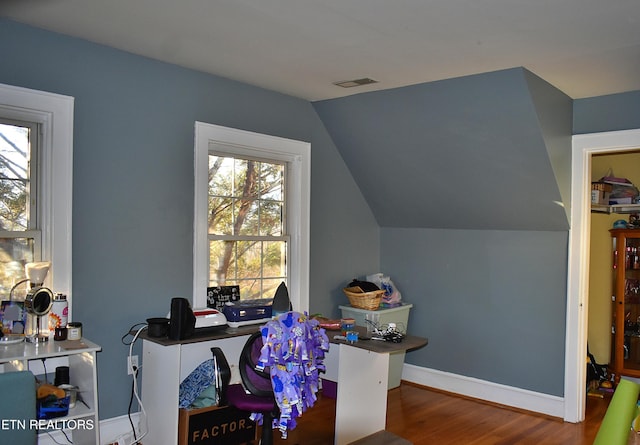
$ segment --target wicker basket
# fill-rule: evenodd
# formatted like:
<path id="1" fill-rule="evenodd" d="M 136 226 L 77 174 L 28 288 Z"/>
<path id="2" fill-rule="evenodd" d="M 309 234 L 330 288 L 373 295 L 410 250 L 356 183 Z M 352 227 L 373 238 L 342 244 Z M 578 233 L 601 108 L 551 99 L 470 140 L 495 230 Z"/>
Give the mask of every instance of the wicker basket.
<path id="1" fill-rule="evenodd" d="M 365 292 L 358 286 L 353 287 L 348 287 L 343 289 L 343 291 L 348 298 L 352 307 L 368 310 L 377 310 L 379 307 L 383 296 L 385 292 L 384 290 Z"/>

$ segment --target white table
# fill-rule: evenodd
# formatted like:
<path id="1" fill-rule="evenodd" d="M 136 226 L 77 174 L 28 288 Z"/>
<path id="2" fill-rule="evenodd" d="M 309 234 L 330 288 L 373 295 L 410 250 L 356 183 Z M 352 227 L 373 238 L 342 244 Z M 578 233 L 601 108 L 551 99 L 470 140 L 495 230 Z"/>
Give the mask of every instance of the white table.
<path id="1" fill-rule="evenodd" d="M 174 444 L 178 442 L 179 405 L 179 385 L 201 362 L 212 358 L 211 347 L 216 346 L 223 350 L 231 368 L 232 376 L 231 384 L 240 381 L 238 366 L 240 353 L 250 334 L 258 330 L 262 326 L 257 324 L 235 328 L 225 327 L 203 335 L 198 333 L 189 339 L 177 341 L 149 337 L 146 331 L 139 336 L 143 339 L 142 368 L 142 400 L 147 416 L 148 435 L 142 441 L 146 444 Z"/>
<path id="2" fill-rule="evenodd" d="M 29 370 L 35 375 L 44 380 L 45 365 L 50 384 L 52 384 L 56 366 L 69 366 L 70 380 L 71 384 L 78 387 L 84 403 L 78 401 L 74 408 L 70 409 L 67 416 L 52 420 L 66 421 L 65 425 L 74 425 L 78 428 L 66 430 L 67 434 L 72 438 L 74 444 L 87 444 L 94 445 L 100 443 L 96 359 L 96 353 L 101 350 L 100 346 L 82 337 L 81 341 L 56 341 L 52 340 L 35 344 L 27 342 L 0 346 L 0 364 L 1 372 L 5 372 Z M 62 434 L 52 430 L 52 434 Z M 42 437 L 47 433 L 40 433 Z"/>
<path id="3" fill-rule="evenodd" d="M 210 347 L 217 346 L 222 348 L 232 369 L 232 383 L 240 380 L 237 368 L 240 352 L 249 335 L 261 326 L 254 325 L 237 328 L 225 328 L 212 335 L 198 336 L 182 341 L 151 338 L 145 333 L 140 336 L 143 340 L 142 381 L 142 398 L 148 417 L 149 432 L 143 441 L 151 443 L 176 443 L 178 434 L 178 395 L 180 382 L 201 362 L 211 357 Z M 331 339 L 337 332 L 327 331 L 332 350 L 337 347 L 339 353 L 338 376 L 338 392 L 336 402 L 335 445 L 343 445 L 385 429 L 388 373 L 390 353 L 410 350 L 426 345 L 428 341 L 424 338 L 408 336 L 400 343 L 394 343 L 370 340 L 362 340 L 352 345 Z"/>
<path id="4" fill-rule="evenodd" d="M 406 351 L 425 346 L 429 341 L 425 338 L 408 336 L 400 343 L 396 343 L 374 340 L 360 340 L 352 345 L 340 340 L 335 340 L 331 337 L 336 334 L 328 331 L 329 337 L 333 347 L 339 347 L 338 383 L 337 389 L 334 445 L 345 445 L 357 440 L 385 429 L 386 420 L 389 366 L 389 358 L 391 353 L 399 351 Z"/>

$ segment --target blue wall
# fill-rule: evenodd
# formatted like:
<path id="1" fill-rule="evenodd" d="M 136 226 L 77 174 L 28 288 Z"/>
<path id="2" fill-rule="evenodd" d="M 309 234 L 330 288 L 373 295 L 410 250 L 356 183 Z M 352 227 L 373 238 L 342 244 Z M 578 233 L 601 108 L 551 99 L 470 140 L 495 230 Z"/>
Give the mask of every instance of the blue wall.
<path id="1" fill-rule="evenodd" d="M 573 134 L 580 134 L 624 130 L 640 128 L 640 91 L 629 92 L 589 98 L 579 99 L 574 101 L 574 115 Z"/>
<path id="2" fill-rule="evenodd" d="M 516 68 L 313 103 L 381 225 L 381 270 L 390 275 L 403 294 L 403 298 L 414 305 L 410 315 L 409 332 L 429 338 L 429 347 L 407 354 L 407 363 L 562 397 L 564 390 L 564 357 L 567 245 L 569 220 L 572 101 L 568 96 L 523 68 Z"/>
<path id="3" fill-rule="evenodd" d="M 391 276 L 407 301 L 413 303 L 408 328 L 413 334 L 429 337 L 429 346 L 407 354 L 406 363 L 558 396 L 564 394 L 564 351 L 566 300 L 566 257 L 568 236 L 566 232 L 423 229 L 403 229 L 383 228 L 382 233 L 382 269 Z"/>
<path id="4" fill-rule="evenodd" d="M 569 97 L 522 68 L 510 69 L 315 102 L 315 107 L 364 194 L 381 227 L 413 227 L 475 229 L 538 230 L 568 230 L 567 212 L 555 203 L 569 198 L 571 135 L 571 101 Z M 565 178 L 562 194 L 557 178 Z M 559 155 L 563 156 L 564 162 L 555 162 Z"/>
<path id="5" fill-rule="evenodd" d="M 192 295 L 193 161 L 194 125 L 195 120 L 312 142 L 310 310 L 337 317 L 337 304 L 346 301 L 340 289 L 350 278 L 379 268 L 379 229 L 358 188 L 309 102 L 224 79 L 200 73 L 0 19 L 0 83 L 75 96 L 73 219 L 73 319 L 83 322 L 85 336 L 103 347 L 97 358 L 101 419 L 126 414 L 131 383 L 126 371 L 127 349 L 120 340 L 132 325 L 152 316 L 166 316 L 172 296 Z"/>

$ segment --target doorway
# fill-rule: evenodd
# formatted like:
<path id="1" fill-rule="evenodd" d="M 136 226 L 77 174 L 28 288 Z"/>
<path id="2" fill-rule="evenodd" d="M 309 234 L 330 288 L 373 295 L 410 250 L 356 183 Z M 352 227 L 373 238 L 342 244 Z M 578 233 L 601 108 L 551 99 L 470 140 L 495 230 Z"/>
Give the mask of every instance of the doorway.
<path id="1" fill-rule="evenodd" d="M 586 378 L 585 362 L 587 337 L 590 233 L 590 202 L 591 159 L 594 154 L 618 153 L 640 149 L 640 129 L 579 135 L 573 136 L 571 180 L 572 184 L 571 199 L 571 227 L 569 235 L 569 256 L 567 290 L 567 311 L 565 345 L 565 392 L 564 397 L 565 409 L 564 420 L 570 422 L 582 422 L 585 417 L 586 392 L 584 385 Z"/>

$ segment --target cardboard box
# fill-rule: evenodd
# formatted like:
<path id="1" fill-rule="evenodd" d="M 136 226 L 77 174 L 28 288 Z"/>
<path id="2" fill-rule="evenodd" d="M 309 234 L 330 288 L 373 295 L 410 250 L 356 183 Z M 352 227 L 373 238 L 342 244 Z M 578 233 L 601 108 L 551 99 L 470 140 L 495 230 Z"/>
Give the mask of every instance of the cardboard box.
<path id="1" fill-rule="evenodd" d="M 599 182 L 592 182 L 591 197 L 591 204 L 608 205 L 609 201 L 610 194 L 612 190 L 612 185 L 610 184 Z"/>
<path id="2" fill-rule="evenodd" d="M 178 445 L 239 445 L 256 440 L 256 423 L 249 419 L 250 414 L 230 406 L 213 406 L 197 409 L 179 409 L 178 441 Z"/>

